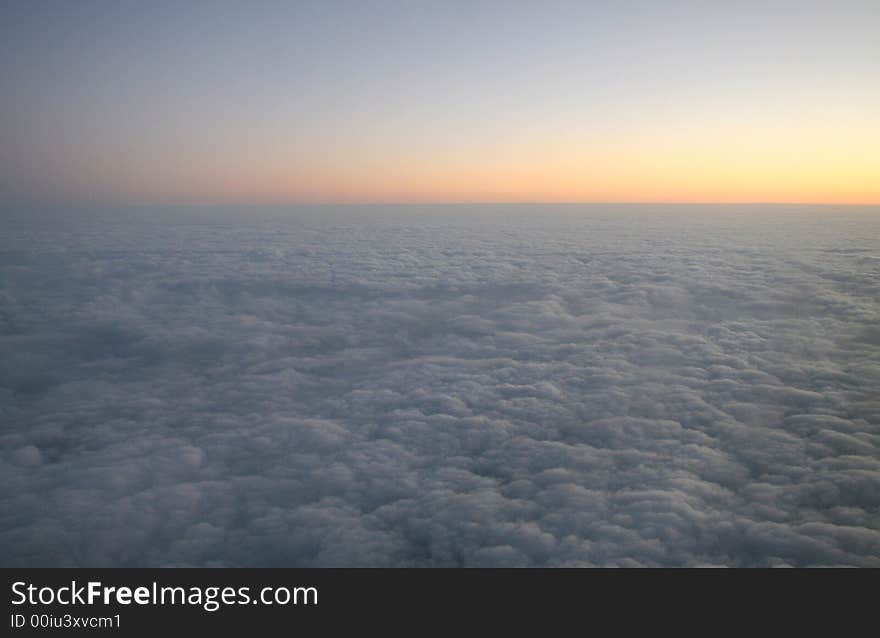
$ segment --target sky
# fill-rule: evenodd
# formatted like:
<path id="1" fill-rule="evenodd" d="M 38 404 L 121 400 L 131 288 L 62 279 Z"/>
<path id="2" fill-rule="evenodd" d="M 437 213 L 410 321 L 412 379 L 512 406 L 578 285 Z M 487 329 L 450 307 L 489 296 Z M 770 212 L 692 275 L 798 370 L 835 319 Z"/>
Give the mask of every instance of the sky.
<path id="1" fill-rule="evenodd" d="M 3 2 L 0 34 L 0 203 L 327 203 L 547 201 L 789 202 L 880 203 L 880 4 L 876 0 L 723 2 L 537 2 L 423 1 L 221 2 Z"/>

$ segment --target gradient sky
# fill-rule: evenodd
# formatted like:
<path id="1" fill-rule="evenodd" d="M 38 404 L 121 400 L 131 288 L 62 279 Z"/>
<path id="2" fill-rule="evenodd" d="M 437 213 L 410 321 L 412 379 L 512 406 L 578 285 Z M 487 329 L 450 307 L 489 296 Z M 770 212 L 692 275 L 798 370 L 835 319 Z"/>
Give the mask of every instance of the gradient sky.
<path id="1" fill-rule="evenodd" d="M 876 0 L 717 2 L 626 1 L 614 2 L 342 1 L 302 2 L 3 2 L 0 17 L 0 202 L 204 203 L 542 201 L 754 201 L 880 203 L 880 2 Z"/>

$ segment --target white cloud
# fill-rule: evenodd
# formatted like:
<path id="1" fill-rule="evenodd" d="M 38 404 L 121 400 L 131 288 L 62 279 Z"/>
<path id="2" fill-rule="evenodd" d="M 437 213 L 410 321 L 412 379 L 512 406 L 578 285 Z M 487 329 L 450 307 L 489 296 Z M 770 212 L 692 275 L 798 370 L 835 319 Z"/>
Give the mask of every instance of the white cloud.
<path id="1" fill-rule="evenodd" d="M 637 213 L 525 216 L 380 217 L 316 219 L 127 220 L 60 227 L 35 221 L 13 227 L 0 241 L 0 446 L 0 563 L 9 565 L 880 565 L 880 365 L 878 216 L 817 218 L 772 208 L 765 216 L 738 219 Z"/>

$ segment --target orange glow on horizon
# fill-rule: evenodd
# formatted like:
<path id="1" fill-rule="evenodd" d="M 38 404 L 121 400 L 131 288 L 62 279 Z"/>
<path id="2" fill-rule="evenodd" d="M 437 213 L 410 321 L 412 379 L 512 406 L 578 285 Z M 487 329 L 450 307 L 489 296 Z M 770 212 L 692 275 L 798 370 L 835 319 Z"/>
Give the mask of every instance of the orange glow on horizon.
<path id="1" fill-rule="evenodd" d="M 301 204 L 460 203 L 522 202 L 526 203 L 553 202 L 787 203 L 869 205 L 880 204 L 880 171 L 871 167 L 831 170 L 818 166 L 763 167 L 760 162 L 723 164 L 706 158 L 677 157 L 661 162 L 590 163 L 582 168 L 575 166 L 517 166 L 416 169 L 364 167 L 357 171 L 281 170 L 181 174 L 165 181 L 161 190 L 135 179 L 118 181 L 118 198 L 151 202 L 217 204 Z"/>
<path id="2" fill-rule="evenodd" d="M 159 175 L 110 161 L 93 174 L 94 185 L 115 183 L 114 197 L 129 201 L 212 204 L 363 203 L 615 202 L 748 203 L 880 204 L 880 138 L 880 127 L 864 121 L 809 128 L 804 121 L 787 124 L 747 122 L 713 128 L 705 123 L 682 128 L 649 126 L 625 134 L 613 130 L 602 136 L 512 136 L 463 147 L 460 139 L 448 144 L 433 139 L 432 152 L 406 145 L 369 140 L 360 147 L 342 145 L 325 150 L 320 156 L 298 154 L 282 146 L 274 151 L 248 156 L 231 152 L 209 158 L 195 157 L 168 164 Z"/>

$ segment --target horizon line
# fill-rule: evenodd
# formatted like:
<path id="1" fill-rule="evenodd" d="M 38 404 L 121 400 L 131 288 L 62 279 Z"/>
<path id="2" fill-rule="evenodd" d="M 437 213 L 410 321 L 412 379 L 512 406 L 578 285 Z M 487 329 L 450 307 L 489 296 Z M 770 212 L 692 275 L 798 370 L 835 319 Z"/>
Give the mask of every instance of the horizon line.
<path id="1" fill-rule="evenodd" d="M 540 205 L 622 205 L 626 206 L 641 205 L 688 206 L 818 206 L 869 207 L 880 206 L 880 201 L 852 202 L 817 201 L 738 201 L 642 200 L 466 200 L 442 201 L 395 201 L 314 201 L 263 202 L 257 201 L 204 202 L 167 201 L 163 202 L 73 202 L 69 203 L 53 202 L 0 202 L 0 208 L 19 207 L 38 207 L 71 208 L 94 207 L 102 208 L 113 207 L 145 208 L 150 207 L 210 208 L 242 206 L 247 207 L 339 207 L 343 206 L 358 207 L 385 206 L 491 206 L 506 205 L 517 206 Z"/>

